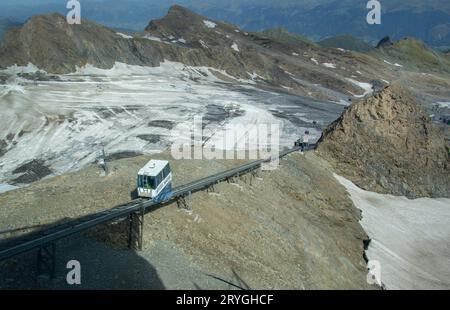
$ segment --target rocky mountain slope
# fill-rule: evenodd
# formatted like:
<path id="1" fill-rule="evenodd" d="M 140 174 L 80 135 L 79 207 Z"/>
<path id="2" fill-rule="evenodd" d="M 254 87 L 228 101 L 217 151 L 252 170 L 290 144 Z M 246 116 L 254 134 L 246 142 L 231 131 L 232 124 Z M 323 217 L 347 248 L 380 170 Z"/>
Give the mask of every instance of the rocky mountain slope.
<path id="1" fill-rule="evenodd" d="M 261 35 L 271 38 L 277 41 L 278 41 L 292 45 L 295 45 L 299 47 L 310 47 L 311 45 L 315 45 L 315 43 L 303 36 L 293 33 L 290 32 L 284 28 L 280 27 L 275 27 L 277 28 L 273 28 L 265 29 L 265 30 L 261 32 Z"/>
<path id="2" fill-rule="evenodd" d="M 116 61 L 136 65 L 157 66 L 164 60 L 176 61 L 190 66 L 211 67 L 216 69 L 217 76 L 225 80 L 244 81 L 268 87 L 275 87 L 289 91 L 295 94 L 333 101 L 345 100 L 354 95 L 363 95 L 366 91 L 356 80 L 366 83 L 374 79 L 392 79 L 393 69 L 382 61 L 365 55 L 332 49 L 323 49 L 307 42 L 287 43 L 255 33 L 249 33 L 235 26 L 222 22 L 211 20 L 179 6 L 173 6 L 164 18 L 150 22 L 145 31 L 131 35 L 118 32 L 84 19 L 81 25 L 68 25 L 62 15 L 56 14 L 39 15 L 32 18 L 21 28 L 10 32 L 0 46 L 0 67 L 33 64 L 50 73 L 63 73 L 74 72 L 76 68 L 89 64 L 102 68 L 111 68 Z M 321 87 L 331 90 L 325 93 Z"/>
<path id="3" fill-rule="evenodd" d="M 6 66 L 15 64 L 24 66 L 31 63 L 42 69 L 52 73 L 61 73 L 74 72 L 77 66 L 82 67 L 88 63 L 100 68 L 111 68 L 116 61 L 139 65 L 158 65 L 162 59 L 161 52 L 151 44 L 145 42 L 127 40 L 119 36 L 112 30 L 92 22 L 84 20 L 82 24 L 74 26 L 68 24 L 64 16 L 56 14 L 40 15 L 31 18 L 21 29 L 15 29 L 9 32 L 0 48 L 0 66 Z"/>
<path id="4" fill-rule="evenodd" d="M 80 259 L 88 272 L 84 274 L 81 288 L 158 288 L 158 282 L 149 278 L 141 284 L 145 270 L 137 271 L 141 265 L 134 262 L 133 255 L 153 264 L 166 289 L 219 289 L 230 288 L 221 279 L 252 289 L 376 289 L 366 283 L 366 264 L 363 258 L 365 234 L 359 223 L 360 213 L 353 205 L 344 188 L 335 180 L 327 163 L 313 154 L 302 155 L 295 153 L 282 160 L 277 171 L 262 171 L 255 176 L 250 174 L 216 186 L 214 191 L 194 193 L 188 202 L 192 210 L 180 209 L 174 204 L 153 211 L 146 216 L 144 232 L 144 251 L 135 253 L 126 249 L 126 222 L 117 222 L 91 231 L 80 244 L 72 239 L 60 243 L 57 267 L 57 280 L 33 282 L 34 264 L 20 263 L 36 257 L 32 252 L 0 265 L 0 288 L 36 287 L 47 288 L 68 288 L 65 278 L 66 255 Z M 135 187 L 135 172 L 149 160 L 149 155 L 109 162 L 111 174 L 105 178 L 97 166 L 91 166 L 81 171 L 38 182 L 22 190 L 21 195 L 16 195 L 14 191 L 0 195 L 0 227 L 9 229 L 10 233 L 0 233 L 0 239 L 25 232 L 16 228 L 27 227 L 31 230 L 46 224 L 98 211 L 129 200 L 129 192 Z M 170 154 L 160 154 L 150 157 L 171 160 L 177 186 L 244 163 L 230 160 L 220 161 L 172 160 Z"/>
<path id="5" fill-rule="evenodd" d="M 372 52 L 374 56 L 387 61 L 398 67 L 405 67 L 409 70 L 423 72 L 444 72 L 448 74 L 450 73 L 450 61 L 443 53 L 436 51 L 430 48 L 422 42 L 413 38 L 405 38 L 398 41 L 392 42 L 388 36 L 379 42 L 377 49 Z"/>
<path id="6" fill-rule="evenodd" d="M 450 162 L 449 145 L 439 127 L 433 123 L 427 114 L 405 89 L 396 85 L 391 85 L 377 94 L 353 105 L 335 122 L 326 130 L 318 146 L 319 153 L 330 161 L 342 175 L 346 176 L 362 188 L 373 191 L 398 195 L 405 195 L 411 198 L 420 197 L 450 197 Z"/>
<path id="7" fill-rule="evenodd" d="M 319 46 L 330 48 L 340 48 L 353 51 L 362 52 L 367 52 L 373 49 L 373 46 L 361 40 L 349 35 L 343 35 L 339 36 L 331 37 L 318 42 Z"/>
<path id="8" fill-rule="evenodd" d="M 450 8 L 447 0 L 409 1 L 392 0 L 382 2 L 383 14 L 383 23 L 374 27 L 366 23 L 365 17 L 368 12 L 366 7 L 367 1 L 353 0 L 285 0 L 281 1 L 265 0 L 242 0 L 236 1 L 206 0 L 109 0 L 106 6 L 103 1 L 93 0 L 83 0 L 83 5 L 89 10 L 84 10 L 83 15 L 87 18 L 112 27 L 139 30 L 145 27 L 149 18 L 158 18 L 164 14 L 170 6 L 176 3 L 189 8 L 201 14 L 215 19 L 226 20 L 249 30 L 258 31 L 269 28 L 281 26 L 293 32 L 305 35 L 318 40 L 337 35 L 348 34 L 364 39 L 375 42 L 384 35 L 391 34 L 397 39 L 407 36 L 414 36 L 434 46 L 450 46 L 450 28 L 449 24 Z M 0 12 L 5 12 L 21 20 L 25 20 L 31 16 L 37 14 L 56 11 L 65 14 L 65 4 L 58 0 L 48 0 L 41 2 L 26 0 L 2 0 L 0 4 Z"/>

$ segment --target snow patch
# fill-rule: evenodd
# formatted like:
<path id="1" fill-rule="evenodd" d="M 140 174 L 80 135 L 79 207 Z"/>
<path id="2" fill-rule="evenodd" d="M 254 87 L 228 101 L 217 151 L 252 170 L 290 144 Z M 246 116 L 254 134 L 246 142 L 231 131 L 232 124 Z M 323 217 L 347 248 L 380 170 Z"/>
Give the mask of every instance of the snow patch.
<path id="1" fill-rule="evenodd" d="M 0 184 L 0 193 L 3 193 L 13 190 L 20 188 L 12 185 L 6 184 Z"/>
<path id="2" fill-rule="evenodd" d="M 295 75 L 288 71 L 284 70 L 284 72 L 292 77 L 295 77 Z"/>
<path id="3" fill-rule="evenodd" d="M 31 63 L 28 63 L 27 66 L 19 66 L 15 65 L 8 67 L 5 69 L 0 71 L 1 72 L 8 74 L 13 75 L 28 73 L 35 73 L 39 71 L 46 73 L 44 70 L 40 70 L 38 67 Z"/>
<path id="4" fill-rule="evenodd" d="M 129 35 L 124 34 L 119 32 L 116 33 L 116 34 L 125 39 L 133 39 L 133 37 Z"/>
<path id="5" fill-rule="evenodd" d="M 238 43 L 232 43 L 234 44 L 230 47 L 237 52 L 240 52 L 239 48 L 237 44 Z"/>
<path id="6" fill-rule="evenodd" d="M 381 282 L 389 289 L 400 290 L 421 289 L 448 289 L 450 285 L 450 249 L 447 245 L 450 239 L 450 199 L 437 199 L 423 198 L 412 200 L 403 197 L 380 194 L 362 190 L 350 181 L 338 175 L 333 176 L 347 189 L 353 202 L 362 212 L 361 225 L 372 240 L 366 253 L 369 259 L 379 261 L 381 266 Z"/>
<path id="7" fill-rule="evenodd" d="M 203 22 L 206 27 L 212 29 L 216 27 L 217 25 L 217 24 L 213 22 L 208 20 L 204 20 Z"/>
<path id="8" fill-rule="evenodd" d="M 315 63 L 317 66 L 319 63 L 315 58 L 311 58 L 311 61 Z"/>
<path id="9" fill-rule="evenodd" d="M 403 67 L 403 65 L 396 63 L 394 64 L 386 60 L 383 60 L 384 62 L 390 65 L 398 67 Z"/>
<path id="10" fill-rule="evenodd" d="M 361 98 L 366 96 L 367 95 L 372 93 L 373 91 L 373 85 L 369 83 L 360 82 L 350 78 L 346 78 L 346 80 L 347 80 L 353 84 L 361 88 L 365 91 L 363 95 L 358 95 L 352 94 L 354 97 Z"/>
<path id="11" fill-rule="evenodd" d="M 322 65 L 328 68 L 336 68 L 336 65 L 332 63 L 323 63 Z"/>
<path id="12" fill-rule="evenodd" d="M 163 42 L 161 38 L 155 36 L 149 35 L 148 34 L 146 35 L 142 38 L 147 39 L 152 41 Z"/>
<path id="13" fill-rule="evenodd" d="M 295 52 L 293 52 L 292 55 L 295 56 L 299 56 L 299 54 Z"/>
<path id="14" fill-rule="evenodd" d="M 264 78 L 256 73 L 254 72 L 252 73 L 248 72 L 246 73 L 250 76 L 253 81 L 256 80 L 264 80 Z"/>
<path id="15" fill-rule="evenodd" d="M 450 102 L 436 102 L 435 105 L 439 106 L 441 108 L 446 108 L 450 109 Z"/>

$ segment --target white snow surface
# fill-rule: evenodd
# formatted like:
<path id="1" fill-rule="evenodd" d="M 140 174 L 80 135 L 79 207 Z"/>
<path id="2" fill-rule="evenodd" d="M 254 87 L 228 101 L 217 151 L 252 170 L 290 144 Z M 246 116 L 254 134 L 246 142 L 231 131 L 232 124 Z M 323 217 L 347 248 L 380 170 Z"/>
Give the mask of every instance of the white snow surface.
<path id="1" fill-rule="evenodd" d="M 6 184 L 0 184 L 0 194 L 3 193 L 13 190 L 19 188 L 17 187 L 12 185 Z"/>
<path id="2" fill-rule="evenodd" d="M 103 147 L 108 155 L 125 151 L 149 154 L 166 150 L 178 137 L 173 136 L 169 127 L 151 125 L 152 121 L 170 121 L 174 125 L 191 122 L 194 116 L 204 116 L 207 112 L 207 107 L 213 105 L 230 111 L 223 121 L 218 121 L 214 139 L 221 135 L 219 131 L 229 123 L 258 124 L 265 122 L 278 125 L 287 132 L 281 133 L 281 146 L 290 146 L 304 128 L 298 128 L 286 120 L 274 117 L 267 107 L 254 94 L 261 93 L 253 88 L 254 80 L 235 79 L 244 84 L 253 92 L 243 92 L 228 85 L 214 76 L 213 71 L 227 75 L 225 71 L 203 67 L 190 67 L 180 63 L 165 61 L 158 67 L 133 66 L 117 62 L 112 69 L 100 69 L 88 64 L 74 73 L 58 76 L 61 81 L 31 81 L 15 77 L 5 85 L 0 85 L 0 140 L 7 141 L 6 136 L 12 133 L 14 143 L 8 141 L 7 152 L 1 157 L 0 168 L 0 183 L 7 183 L 18 176 L 11 173 L 14 169 L 34 159 L 43 159 L 56 175 L 79 169 L 97 161 Z M 34 65 L 25 67 L 12 67 L 2 71 L 12 73 L 19 72 L 38 71 Z"/>
<path id="3" fill-rule="evenodd" d="M 353 202 L 362 212 L 361 225 L 372 240 L 366 253 L 369 260 L 378 260 L 381 265 L 381 282 L 389 289 L 399 290 L 414 289 L 450 289 L 450 199 L 437 199 L 423 198 L 412 200 L 402 197 L 380 194 L 362 190 L 350 181 L 335 174 L 336 179 L 347 189 Z"/>
<path id="4" fill-rule="evenodd" d="M 369 83 L 361 82 L 358 81 L 350 78 L 346 78 L 348 81 L 361 88 L 365 91 L 363 95 L 358 95 L 352 94 L 354 97 L 361 98 L 366 96 L 367 95 L 372 93 L 373 91 L 372 86 L 373 88 L 373 85 Z"/>
<path id="5" fill-rule="evenodd" d="M 394 64 L 386 60 L 384 60 L 384 62 L 390 65 L 398 67 L 403 67 L 403 65 L 396 63 Z"/>
<path id="6" fill-rule="evenodd" d="M 336 68 L 336 65 L 332 63 L 323 63 L 322 65 L 328 68 Z"/>
<path id="7" fill-rule="evenodd" d="M 450 109 L 450 102 L 438 102 L 435 104 L 441 108 L 446 108 Z"/>
<path id="8" fill-rule="evenodd" d="M 218 25 L 217 24 L 213 22 L 208 20 L 204 20 L 203 22 L 207 28 L 213 29 L 214 28 Z"/>
<path id="9" fill-rule="evenodd" d="M 133 37 L 129 35 L 124 34 L 119 32 L 115 33 L 125 39 L 133 39 Z"/>
<path id="10" fill-rule="evenodd" d="M 161 38 L 147 34 L 142 38 L 147 39 L 153 41 L 160 42 L 164 42 L 161 39 Z"/>
<path id="11" fill-rule="evenodd" d="M 234 42 L 231 47 L 231 48 L 237 52 L 240 52 L 239 48 L 237 44 L 237 43 Z"/>

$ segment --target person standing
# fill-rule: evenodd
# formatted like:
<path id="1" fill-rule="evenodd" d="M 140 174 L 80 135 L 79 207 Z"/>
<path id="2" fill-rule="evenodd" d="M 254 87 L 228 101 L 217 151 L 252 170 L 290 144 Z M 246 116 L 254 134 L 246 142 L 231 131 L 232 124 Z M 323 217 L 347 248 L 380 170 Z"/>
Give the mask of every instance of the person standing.
<path id="1" fill-rule="evenodd" d="M 309 131 L 305 131 L 305 132 L 302 138 L 302 150 L 303 152 L 307 150 L 309 146 Z"/>

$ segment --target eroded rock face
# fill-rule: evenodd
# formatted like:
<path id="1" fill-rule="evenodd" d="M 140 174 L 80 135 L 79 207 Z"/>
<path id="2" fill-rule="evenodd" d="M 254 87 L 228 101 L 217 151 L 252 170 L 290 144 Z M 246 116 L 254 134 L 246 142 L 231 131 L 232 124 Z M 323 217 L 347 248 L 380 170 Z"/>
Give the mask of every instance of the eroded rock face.
<path id="1" fill-rule="evenodd" d="M 406 90 L 395 85 L 386 88 L 374 96 L 353 105 L 336 121 L 326 131 L 318 146 L 318 152 L 332 163 L 338 171 L 361 187 L 373 191 L 398 195 L 405 195 L 410 198 L 425 197 L 450 197 L 450 167 L 449 147 L 439 127 L 433 123 L 427 114 Z"/>

